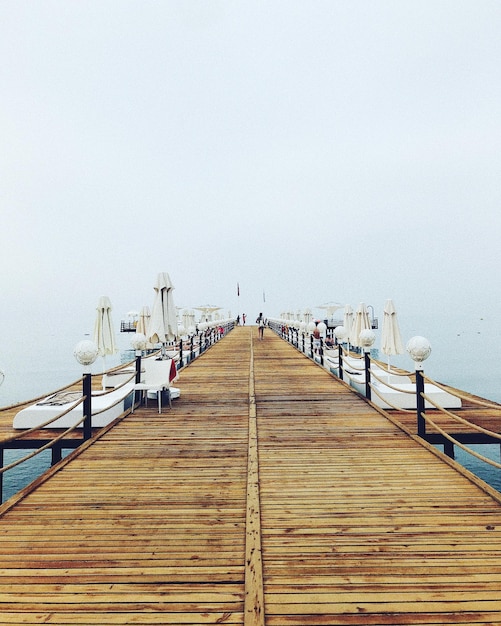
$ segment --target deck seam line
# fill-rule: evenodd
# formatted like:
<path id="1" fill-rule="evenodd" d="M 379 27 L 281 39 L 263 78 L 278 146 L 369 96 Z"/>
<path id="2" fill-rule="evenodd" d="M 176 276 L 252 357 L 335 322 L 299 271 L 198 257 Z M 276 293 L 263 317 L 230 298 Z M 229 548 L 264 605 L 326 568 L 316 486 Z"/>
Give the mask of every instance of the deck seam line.
<path id="1" fill-rule="evenodd" d="M 264 592 L 262 559 L 261 518 L 259 484 L 258 438 L 254 372 L 254 351 L 252 330 L 250 330 L 249 399 L 248 444 L 247 491 L 246 522 L 245 576 L 244 626 L 264 626 L 265 622 Z"/>

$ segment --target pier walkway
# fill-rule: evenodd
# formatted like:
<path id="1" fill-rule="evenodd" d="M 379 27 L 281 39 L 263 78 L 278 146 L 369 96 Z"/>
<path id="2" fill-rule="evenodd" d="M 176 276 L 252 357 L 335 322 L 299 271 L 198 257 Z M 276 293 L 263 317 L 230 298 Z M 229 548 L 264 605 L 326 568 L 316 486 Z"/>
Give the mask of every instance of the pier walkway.
<path id="1" fill-rule="evenodd" d="M 171 409 L 159 414 L 154 402 L 133 412 L 57 464 L 50 476 L 0 516 L 0 624 L 158 625 L 245 624 L 277 626 L 369 624 L 501 624 L 501 504 L 494 491 L 471 482 L 451 460 L 447 462 L 326 372 L 268 330 L 259 342 L 256 328 L 237 328 L 183 371 L 178 385 L 183 393 Z"/>

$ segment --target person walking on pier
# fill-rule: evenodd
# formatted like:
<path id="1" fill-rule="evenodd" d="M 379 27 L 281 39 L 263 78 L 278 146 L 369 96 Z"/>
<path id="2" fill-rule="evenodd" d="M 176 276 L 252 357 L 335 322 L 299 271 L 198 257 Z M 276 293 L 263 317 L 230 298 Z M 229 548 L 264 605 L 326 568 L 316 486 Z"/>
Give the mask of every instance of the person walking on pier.
<path id="1" fill-rule="evenodd" d="M 258 313 L 260 314 L 256 320 L 257 326 L 258 324 L 259 339 L 263 339 L 264 337 L 264 331 L 265 321 L 262 313 Z"/>

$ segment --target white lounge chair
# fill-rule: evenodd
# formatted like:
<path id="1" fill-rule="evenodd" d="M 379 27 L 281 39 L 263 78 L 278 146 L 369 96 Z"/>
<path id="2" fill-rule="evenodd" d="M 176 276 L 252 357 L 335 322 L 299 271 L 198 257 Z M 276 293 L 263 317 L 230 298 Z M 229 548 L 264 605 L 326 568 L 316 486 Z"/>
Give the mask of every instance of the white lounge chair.
<path id="1" fill-rule="evenodd" d="M 148 391 L 156 392 L 158 404 L 158 412 L 161 413 L 161 400 L 162 392 L 167 391 L 169 406 L 172 407 L 170 392 L 170 382 L 176 377 L 176 368 L 175 363 L 172 359 L 164 360 L 150 359 L 142 360 L 142 365 L 144 365 L 144 372 L 141 377 L 141 382 L 134 384 L 133 391 L 140 391 L 145 400 L 147 406 Z M 135 401 L 133 402 L 132 413 L 134 410 Z"/>

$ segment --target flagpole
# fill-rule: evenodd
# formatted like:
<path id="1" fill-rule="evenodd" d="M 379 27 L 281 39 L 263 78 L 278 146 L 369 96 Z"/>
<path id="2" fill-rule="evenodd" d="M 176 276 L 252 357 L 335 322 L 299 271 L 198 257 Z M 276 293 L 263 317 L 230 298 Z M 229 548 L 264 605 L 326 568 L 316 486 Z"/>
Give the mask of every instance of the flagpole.
<path id="1" fill-rule="evenodd" d="M 237 316 L 240 320 L 241 313 L 240 308 L 240 293 L 239 282 L 237 282 Z"/>

